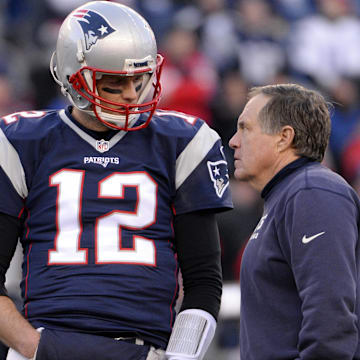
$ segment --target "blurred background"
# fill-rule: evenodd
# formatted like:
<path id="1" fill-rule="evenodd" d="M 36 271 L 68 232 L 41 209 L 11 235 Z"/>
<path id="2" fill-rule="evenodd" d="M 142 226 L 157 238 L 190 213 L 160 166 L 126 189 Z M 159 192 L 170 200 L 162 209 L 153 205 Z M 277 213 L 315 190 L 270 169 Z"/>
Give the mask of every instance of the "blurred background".
<path id="1" fill-rule="evenodd" d="M 148 20 L 157 37 L 159 52 L 166 57 L 162 80 L 164 90 L 160 108 L 176 110 L 196 115 L 202 118 L 219 133 L 222 139 L 231 174 L 233 170 L 232 152 L 227 142 L 235 130 L 237 118 L 244 106 L 248 88 L 255 85 L 295 82 L 320 91 L 334 105 L 332 111 L 332 132 L 325 164 L 346 178 L 360 194 L 360 104 L 359 99 L 360 81 L 360 0 L 124 0 L 114 1 L 131 6 Z M 49 59 L 54 50 L 58 29 L 65 16 L 74 8 L 87 2 L 78 0 L 1 0 L 0 8 L 0 117 L 17 111 L 60 108 L 67 103 L 49 74 Z M 215 341 L 207 355 L 208 360 L 239 359 L 239 271 L 243 247 L 261 216 L 262 203 L 258 195 L 245 184 L 236 182 L 231 177 L 231 184 L 235 210 L 218 216 L 223 253 L 224 295 Z M 17 300 L 18 260 L 14 259 L 7 281 L 10 294 Z"/>

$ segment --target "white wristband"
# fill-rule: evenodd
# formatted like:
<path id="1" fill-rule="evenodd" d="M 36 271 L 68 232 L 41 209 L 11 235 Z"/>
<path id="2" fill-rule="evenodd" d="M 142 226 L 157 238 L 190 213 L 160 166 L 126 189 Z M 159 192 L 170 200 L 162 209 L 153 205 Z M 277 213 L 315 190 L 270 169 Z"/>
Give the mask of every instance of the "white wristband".
<path id="1" fill-rule="evenodd" d="M 216 328 L 216 321 L 213 316 L 204 310 L 196 309 L 187 309 L 187 310 L 180 312 L 177 317 L 174 325 L 166 351 L 166 358 L 170 360 L 178 360 L 182 359 L 197 360 L 201 360 L 204 356 L 214 336 Z"/>
<path id="2" fill-rule="evenodd" d="M 9 348 L 8 353 L 6 359 L 7 360 L 32 360 L 35 358 L 30 359 L 25 357 L 21 354 L 19 353 L 15 350 L 11 348 Z"/>

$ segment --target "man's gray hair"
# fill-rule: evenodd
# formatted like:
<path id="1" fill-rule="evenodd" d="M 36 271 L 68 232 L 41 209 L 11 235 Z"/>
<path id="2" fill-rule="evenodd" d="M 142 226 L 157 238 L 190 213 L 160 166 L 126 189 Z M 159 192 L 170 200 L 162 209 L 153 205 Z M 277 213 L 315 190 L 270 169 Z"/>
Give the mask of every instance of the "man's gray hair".
<path id="1" fill-rule="evenodd" d="M 294 130 L 295 134 L 292 146 L 295 150 L 297 155 L 307 157 L 320 162 L 323 160 L 326 149 L 328 145 L 331 129 L 331 123 L 329 109 L 331 105 L 318 91 L 311 90 L 297 84 L 281 84 L 256 87 L 250 89 L 249 98 L 262 94 L 270 98 L 259 114 L 259 120 L 261 128 L 265 133 L 272 134 L 278 133 L 285 126 L 291 126 Z"/>

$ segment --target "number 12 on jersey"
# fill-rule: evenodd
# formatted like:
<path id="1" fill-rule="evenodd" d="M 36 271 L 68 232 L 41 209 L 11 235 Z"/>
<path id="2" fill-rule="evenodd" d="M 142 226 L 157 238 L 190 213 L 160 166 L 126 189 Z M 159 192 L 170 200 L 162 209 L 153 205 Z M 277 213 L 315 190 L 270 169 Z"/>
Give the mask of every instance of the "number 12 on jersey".
<path id="1" fill-rule="evenodd" d="M 156 266 L 156 248 L 153 240 L 133 235 L 133 248 L 121 248 L 121 228 L 125 227 L 129 229 L 140 230 L 150 226 L 156 221 L 157 193 L 157 184 L 146 172 L 119 173 L 115 172 L 98 183 L 98 196 L 99 200 L 107 198 L 123 200 L 125 187 L 135 187 L 137 191 L 137 200 L 134 212 L 115 210 L 98 217 L 95 224 L 95 263 L 100 264 L 132 264 L 152 266 Z M 83 188 L 84 184 L 85 170 L 62 169 L 49 177 L 49 185 L 57 188 L 56 224 L 57 230 L 54 249 L 49 250 L 48 265 L 71 265 L 88 263 L 88 249 L 80 248 L 80 241 L 82 234 L 82 224 L 81 217 Z"/>

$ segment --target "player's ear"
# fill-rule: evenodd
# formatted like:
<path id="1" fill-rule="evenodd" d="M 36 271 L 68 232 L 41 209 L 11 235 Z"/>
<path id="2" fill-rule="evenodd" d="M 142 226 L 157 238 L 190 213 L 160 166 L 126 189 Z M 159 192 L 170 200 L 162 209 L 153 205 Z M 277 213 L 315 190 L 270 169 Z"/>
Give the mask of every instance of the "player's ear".
<path id="1" fill-rule="evenodd" d="M 280 130 L 279 134 L 279 138 L 277 144 L 277 148 L 279 152 L 285 151 L 286 150 L 292 147 L 293 141 L 295 136 L 295 132 L 292 126 L 286 125 Z"/>

